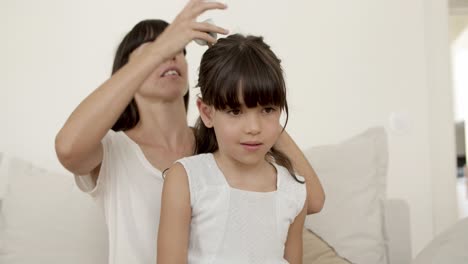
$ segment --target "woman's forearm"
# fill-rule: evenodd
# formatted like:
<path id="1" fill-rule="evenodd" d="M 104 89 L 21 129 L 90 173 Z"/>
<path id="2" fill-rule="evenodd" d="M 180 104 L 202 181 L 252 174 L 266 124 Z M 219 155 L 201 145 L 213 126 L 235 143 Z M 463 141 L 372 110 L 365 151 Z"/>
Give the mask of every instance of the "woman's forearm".
<path id="1" fill-rule="evenodd" d="M 313 168 L 303 153 L 294 141 L 286 131 L 283 131 L 278 140 L 275 147 L 285 153 L 290 159 L 297 174 L 304 177 L 306 182 L 307 196 L 307 214 L 311 214 L 315 213 L 320 212 L 323 207 L 325 198 L 325 194 L 319 179 Z"/>

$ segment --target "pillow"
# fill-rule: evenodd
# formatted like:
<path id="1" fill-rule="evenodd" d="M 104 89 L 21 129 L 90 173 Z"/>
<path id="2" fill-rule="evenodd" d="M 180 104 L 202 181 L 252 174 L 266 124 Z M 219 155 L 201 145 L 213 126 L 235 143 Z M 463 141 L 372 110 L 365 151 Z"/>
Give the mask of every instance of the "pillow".
<path id="1" fill-rule="evenodd" d="M 90 197 L 79 191 L 75 186 L 72 175 L 64 175 L 47 171 L 22 160 L 4 155 L 0 167 L 0 179 L 4 179 L 6 183 L 6 190 L 0 217 L 3 221 L 4 226 L 0 246 L 0 263 L 19 264 L 39 263 L 58 264 L 107 263 L 107 240 L 105 222 L 102 214 Z"/>
<path id="2" fill-rule="evenodd" d="M 354 263 L 363 264 L 387 264 L 388 260 L 386 252 L 386 235 L 384 231 L 384 214 L 383 201 L 386 195 L 387 150 L 386 135 L 383 127 L 374 127 L 339 144 L 315 147 L 305 150 L 304 153 L 314 168 L 322 183 L 326 196 L 324 208 L 319 214 L 307 216 L 305 226 L 308 230 L 312 230 L 326 241 L 342 256 Z"/>
<path id="3" fill-rule="evenodd" d="M 336 251 L 331 247 L 322 239 L 314 233 L 304 228 L 303 233 L 303 263 L 310 264 L 351 264 L 350 262 L 343 258 L 337 255 Z"/>

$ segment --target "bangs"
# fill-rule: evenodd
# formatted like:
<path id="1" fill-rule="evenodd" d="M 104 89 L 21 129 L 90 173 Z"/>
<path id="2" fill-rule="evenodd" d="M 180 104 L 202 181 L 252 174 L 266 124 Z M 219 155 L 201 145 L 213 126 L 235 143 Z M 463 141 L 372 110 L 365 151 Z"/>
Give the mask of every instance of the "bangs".
<path id="1" fill-rule="evenodd" d="M 261 51 L 253 49 L 241 49 L 239 54 L 232 54 L 231 58 L 227 58 L 226 62 L 215 79 L 216 96 L 210 96 L 213 98 L 203 98 L 208 101 L 207 103 L 212 105 L 219 110 L 224 110 L 227 108 L 239 108 L 241 105 L 239 99 L 243 99 L 245 105 L 249 108 L 260 106 L 276 106 L 284 109 L 286 105 L 286 91 L 281 69 L 273 66 L 274 65 Z"/>

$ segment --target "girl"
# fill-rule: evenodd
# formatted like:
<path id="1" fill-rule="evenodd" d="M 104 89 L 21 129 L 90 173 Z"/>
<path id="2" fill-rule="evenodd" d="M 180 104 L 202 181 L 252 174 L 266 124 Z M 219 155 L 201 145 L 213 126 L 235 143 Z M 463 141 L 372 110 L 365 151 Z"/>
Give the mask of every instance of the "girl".
<path id="1" fill-rule="evenodd" d="M 279 121 L 282 110 L 288 113 L 285 84 L 279 60 L 261 37 L 232 35 L 221 39 L 203 54 L 199 72 L 199 84 L 201 95 L 197 103 L 201 117 L 196 126 L 196 151 L 199 155 L 179 160 L 167 173 L 164 183 L 158 241 L 158 263 L 237 263 L 302 263 L 302 231 L 306 213 L 306 188 L 302 177 L 295 175 L 289 158 L 274 147 L 283 130 Z"/>

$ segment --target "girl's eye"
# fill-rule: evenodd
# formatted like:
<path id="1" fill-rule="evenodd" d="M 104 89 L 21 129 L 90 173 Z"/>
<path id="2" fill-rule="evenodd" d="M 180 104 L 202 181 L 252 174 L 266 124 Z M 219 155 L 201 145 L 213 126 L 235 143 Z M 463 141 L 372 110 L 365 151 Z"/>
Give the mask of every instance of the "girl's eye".
<path id="1" fill-rule="evenodd" d="M 265 107 L 263 110 L 263 112 L 269 114 L 267 113 L 272 113 L 277 110 L 275 109 L 277 108 L 271 107 Z"/>
<path id="2" fill-rule="evenodd" d="M 227 113 L 234 116 L 237 116 L 241 114 L 241 111 L 238 109 L 229 109 L 231 110 L 227 110 Z"/>

